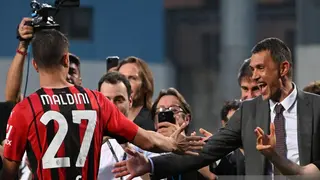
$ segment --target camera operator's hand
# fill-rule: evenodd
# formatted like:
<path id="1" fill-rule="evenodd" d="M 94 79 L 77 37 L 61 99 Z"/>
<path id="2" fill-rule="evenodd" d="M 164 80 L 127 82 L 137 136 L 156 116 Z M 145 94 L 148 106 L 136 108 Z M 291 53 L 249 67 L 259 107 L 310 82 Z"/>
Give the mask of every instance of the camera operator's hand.
<path id="1" fill-rule="evenodd" d="M 157 132 L 167 137 L 170 137 L 178 128 L 179 130 L 179 126 L 178 125 L 167 122 L 160 122 L 162 123 L 158 123 Z"/>
<path id="2" fill-rule="evenodd" d="M 24 46 L 25 49 L 29 44 L 29 43 L 33 36 L 33 27 L 28 25 L 25 25 L 25 23 L 32 20 L 31 18 L 23 18 L 20 24 L 19 25 L 18 32 L 21 38 L 26 40 L 24 41 L 20 41 L 20 45 Z"/>

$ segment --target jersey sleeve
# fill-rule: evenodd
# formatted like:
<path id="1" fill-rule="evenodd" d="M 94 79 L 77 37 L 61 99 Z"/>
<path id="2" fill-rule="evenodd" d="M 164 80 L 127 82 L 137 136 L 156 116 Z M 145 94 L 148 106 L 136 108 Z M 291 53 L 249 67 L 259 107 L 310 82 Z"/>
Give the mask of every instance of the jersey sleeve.
<path id="1" fill-rule="evenodd" d="M 28 131 L 28 126 L 26 121 L 25 120 L 24 112 L 19 103 L 12 111 L 8 121 L 6 132 L 6 137 L 4 147 L 4 157 L 11 160 L 20 162 L 21 161 L 24 154 L 27 141 Z"/>
<path id="2" fill-rule="evenodd" d="M 101 117 L 104 124 L 104 135 L 107 135 L 117 139 L 117 140 L 120 144 L 128 141 L 132 141 L 136 135 L 139 127 L 134 123 L 128 119 L 119 111 L 117 107 L 106 98 L 101 95 L 102 107 L 101 111 L 102 117 Z"/>

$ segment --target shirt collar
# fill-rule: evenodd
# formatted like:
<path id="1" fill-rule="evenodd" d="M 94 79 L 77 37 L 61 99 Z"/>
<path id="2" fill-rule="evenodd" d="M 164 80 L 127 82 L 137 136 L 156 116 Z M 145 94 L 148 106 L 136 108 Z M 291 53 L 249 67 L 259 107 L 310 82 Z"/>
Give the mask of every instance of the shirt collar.
<path id="1" fill-rule="evenodd" d="M 284 108 L 286 111 L 290 111 L 293 105 L 297 98 L 297 89 L 295 84 L 293 83 L 292 82 L 293 86 L 293 91 L 281 102 L 280 103 Z M 279 102 L 275 102 L 271 100 L 269 100 L 270 108 L 271 111 L 274 112 L 275 107 L 278 103 Z"/>

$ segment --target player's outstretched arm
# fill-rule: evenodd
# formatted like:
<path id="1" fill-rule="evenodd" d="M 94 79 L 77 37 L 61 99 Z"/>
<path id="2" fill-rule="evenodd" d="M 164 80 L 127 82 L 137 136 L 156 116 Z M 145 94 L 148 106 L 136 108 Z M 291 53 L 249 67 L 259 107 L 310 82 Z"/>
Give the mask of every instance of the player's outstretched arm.
<path id="1" fill-rule="evenodd" d="M 151 131 L 147 131 L 139 127 L 131 121 L 126 118 L 110 101 L 101 94 L 97 92 L 98 98 L 102 103 L 102 112 L 101 116 L 104 123 L 104 135 L 109 135 L 117 139 L 120 144 L 123 143 L 122 138 L 145 150 L 153 152 L 172 152 L 180 154 L 188 154 L 195 155 L 199 154 L 191 151 L 195 150 L 201 150 L 204 144 L 202 137 L 196 136 L 185 136 L 181 133 L 187 126 L 186 122 L 169 137 L 166 137 L 159 133 Z"/>
<path id="2" fill-rule="evenodd" d="M 3 167 L 2 172 L 0 178 L 2 180 L 15 180 L 19 169 L 20 162 L 12 161 L 9 160 L 5 158 L 3 158 Z"/>
<path id="3" fill-rule="evenodd" d="M 186 154 L 197 155 L 198 153 L 192 151 L 202 149 L 203 145 L 206 144 L 202 141 L 202 137 L 198 136 L 185 136 L 180 133 L 186 128 L 187 124 L 185 123 L 169 137 L 164 136 L 159 133 L 152 131 L 147 131 L 141 128 L 139 128 L 137 133 L 132 143 L 141 148 L 145 150 L 151 151 L 154 152 L 173 152 L 179 154 Z"/>

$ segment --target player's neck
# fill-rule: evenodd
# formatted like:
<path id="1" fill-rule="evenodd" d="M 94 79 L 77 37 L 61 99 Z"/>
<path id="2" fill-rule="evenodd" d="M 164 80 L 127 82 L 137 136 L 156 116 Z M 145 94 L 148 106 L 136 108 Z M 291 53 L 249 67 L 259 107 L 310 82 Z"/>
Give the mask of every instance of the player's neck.
<path id="1" fill-rule="evenodd" d="M 133 121 L 139 113 L 143 107 L 144 106 L 139 106 L 137 107 L 131 107 L 128 114 L 128 119 L 132 120 Z"/>
<path id="2" fill-rule="evenodd" d="M 62 88 L 66 87 L 71 86 L 71 84 L 67 82 L 66 77 L 63 72 L 56 70 L 58 71 L 48 72 L 40 72 L 39 71 L 40 87 L 45 88 Z"/>

